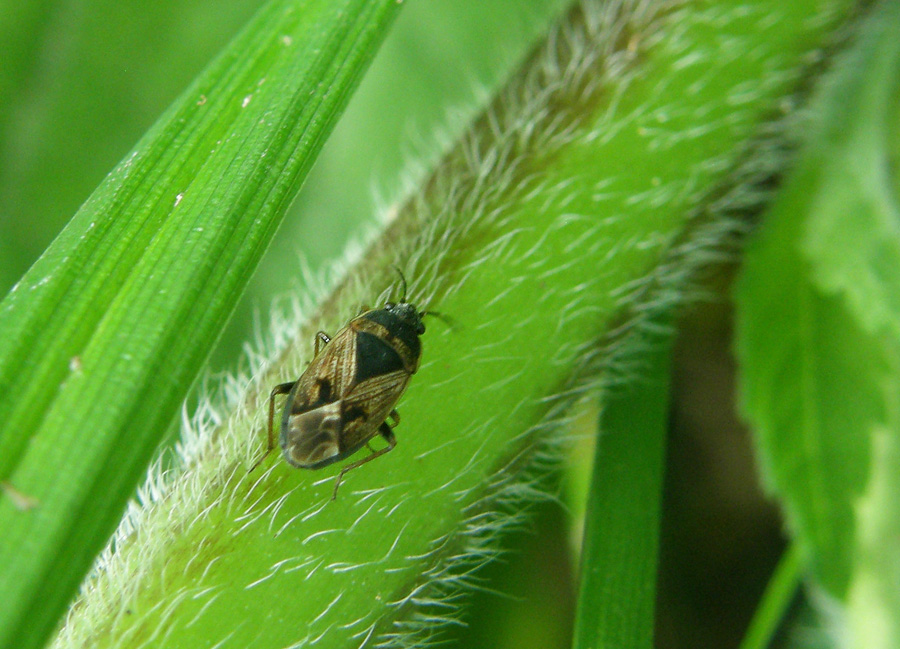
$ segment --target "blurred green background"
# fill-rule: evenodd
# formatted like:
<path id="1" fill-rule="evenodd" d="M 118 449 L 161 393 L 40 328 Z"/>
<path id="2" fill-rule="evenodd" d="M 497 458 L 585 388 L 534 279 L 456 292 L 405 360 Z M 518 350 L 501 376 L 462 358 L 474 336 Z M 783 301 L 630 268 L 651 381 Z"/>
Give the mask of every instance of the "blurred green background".
<path id="1" fill-rule="evenodd" d="M 154 4 L 129 0 L 1 0 L 0 9 L 0 290 L 5 294 L 56 235 L 113 165 L 124 157 L 153 121 L 255 11 L 258 0 L 163 0 Z M 378 211 L 420 175 L 530 49 L 566 3 L 561 0 L 421 0 L 406 7 L 325 148 L 209 362 L 211 375 L 233 368 L 274 296 L 303 289 L 302 267 L 318 271 L 343 252 L 347 240 L 378 224 Z M 658 606 L 657 647 L 736 647 L 781 548 L 778 516 L 758 492 L 747 435 L 733 414 L 733 367 L 729 351 L 730 313 L 722 304 L 693 312 L 685 321 L 677 347 Z M 552 649 L 570 646 L 575 594 L 576 542 L 581 524 L 559 503 L 539 506 L 531 529 L 512 534 L 507 557 L 482 573 L 483 590 L 473 593 L 466 623 L 452 631 L 452 646 Z M 589 465 L 596 413 L 586 412 L 573 464 Z M 576 469 L 562 481 L 563 502 L 579 502 L 584 484 Z M 728 270 L 719 279 L 720 296 L 728 290 Z"/>

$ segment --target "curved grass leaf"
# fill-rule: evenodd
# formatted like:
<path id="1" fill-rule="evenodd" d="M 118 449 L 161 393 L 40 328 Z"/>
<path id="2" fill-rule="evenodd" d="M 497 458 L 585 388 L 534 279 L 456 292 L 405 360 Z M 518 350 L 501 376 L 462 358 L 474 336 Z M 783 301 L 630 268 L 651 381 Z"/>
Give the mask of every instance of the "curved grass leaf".
<path id="1" fill-rule="evenodd" d="M 7 492 L 21 494 L 33 507 L 21 511 L 13 498 L 0 497 L 0 600 L 0 647 L 39 647 L 122 512 L 125 503 L 205 359 L 327 133 L 398 8 L 394 0 L 323 2 L 270 1 L 230 46 L 182 96 L 98 188 L 48 250 L 0 304 L 0 470 Z"/>

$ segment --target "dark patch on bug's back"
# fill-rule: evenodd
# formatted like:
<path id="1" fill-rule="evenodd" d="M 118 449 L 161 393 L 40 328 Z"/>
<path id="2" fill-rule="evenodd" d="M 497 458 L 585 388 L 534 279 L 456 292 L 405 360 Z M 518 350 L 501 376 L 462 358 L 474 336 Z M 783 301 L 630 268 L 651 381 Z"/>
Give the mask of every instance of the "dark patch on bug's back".
<path id="1" fill-rule="evenodd" d="M 418 358 L 421 353 L 421 344 L 419 339 L 419 335 L 414 325 L 398 317 L 384 308 L 366 313 L 363 317 L 384 326 L 391 334 L 405 344 L 410 351 L 413 358 Z"/>
<path id="2" fill-rule="evenodd" d="M 358 332 L 356 339 L 356 369 L 355 382 L 359 384 L 368 379 L 404 369 L 403 361 L 396 351 L 377 336 L 367 332 Z"/>
<path id="3" fill-rule="evenodd" d="M 290 414 L 294 415 L 303 413 L 329 403 L 331 403 L 336 400 L 332 393 L 332 387 L 331 382 L 328 378 L 322 377 L 316 377 L 309 388 L 304 393 L 296 389 L 292 391 L 292 397 L 289 401 L 290 405 Z"/>

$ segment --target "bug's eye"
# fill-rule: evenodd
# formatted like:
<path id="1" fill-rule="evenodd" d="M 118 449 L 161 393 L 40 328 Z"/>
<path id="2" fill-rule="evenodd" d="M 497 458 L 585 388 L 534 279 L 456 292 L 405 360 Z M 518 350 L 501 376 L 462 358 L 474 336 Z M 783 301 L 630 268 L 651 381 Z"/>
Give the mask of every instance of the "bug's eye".
<path id="1" fill-rule="evenodd" d="M 418 325 L 416 330 L 419 335 L 423 334 L 425 331 L 425 324 L 420 321 Z"/>

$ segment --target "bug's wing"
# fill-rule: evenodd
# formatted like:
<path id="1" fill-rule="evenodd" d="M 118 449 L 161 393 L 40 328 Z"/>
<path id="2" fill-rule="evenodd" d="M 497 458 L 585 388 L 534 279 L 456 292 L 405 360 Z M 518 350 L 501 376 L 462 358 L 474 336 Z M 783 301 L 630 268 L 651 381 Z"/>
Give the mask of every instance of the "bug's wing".
<path id="1" fill-rule="evenodd" d="M 281 440 L 286 459 L 293 465 L 302 468 L 315 468 L 329 464 L 342 458 L 340 444 L 342 429 L 341 401 L 337 401 L 305 412 L 289 415 L 286 433 Z"/>
<path id="2" fill-rule="evenodd" d="M 343 444 L 345 448 L 352 448 L 361 445 L 376 434 L 378 428 L 385 420 L 403 393 L 411 376 L 404 370 L 396 371 L 375 376 L 355 385 L 343 401 L 343 411 L 346 415 L 343 433 Z"/>
<path id="3" fill-rule="evenodd" d="M 319 354 L 315 357 L 301 377 L 295 392 L 296 397 L 293 406 L 293 412 L 300 413 L 340 399 L 351 389 L 356 371 L 355 334 L 350 328 L 344 328 L 337 333 Z M 323 391 L 328 393 L 326 398 L 322 398 Z"/>
<path id="4" fill-rule="evenodd" d="M 410 378 L 410 374 L 404 370 L 395 371 L 374 376 L 357 384 L 345 398 L 350 406 L 358 403 L 384 403 L 385 418 L 405 390 Z"/>

